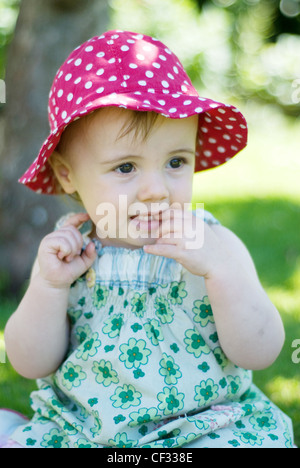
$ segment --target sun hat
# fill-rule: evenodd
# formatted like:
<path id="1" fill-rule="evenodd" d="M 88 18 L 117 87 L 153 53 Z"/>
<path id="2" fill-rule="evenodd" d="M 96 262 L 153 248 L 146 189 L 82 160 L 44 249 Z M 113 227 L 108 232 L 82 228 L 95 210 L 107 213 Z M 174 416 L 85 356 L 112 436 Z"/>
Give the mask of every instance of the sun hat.
<path id="1" fill-rule="evenodd" d="M 197 138 L 195 172 L 219 166 L 230 159 L 247 145 L 247 125 L 245 119 L 239 110 L 232 106 L 199 96 L 176 55 L 170 49 L 157 39 L 142 34 L 126 31 L 112 30 L 88 40 L 73 51 L 57 72 L 49 94 L 48 117 L 51 131 L 34 162 L 18 181 L 38 193 L 55 194 L 57 184 L 48 159 L 55 149 L 65 128 L 73 121 L 101 107 L 113 106 L 142 111 L 153 111 L 169 118 L 180 119 L 199 114 L 198 134 Z"/>

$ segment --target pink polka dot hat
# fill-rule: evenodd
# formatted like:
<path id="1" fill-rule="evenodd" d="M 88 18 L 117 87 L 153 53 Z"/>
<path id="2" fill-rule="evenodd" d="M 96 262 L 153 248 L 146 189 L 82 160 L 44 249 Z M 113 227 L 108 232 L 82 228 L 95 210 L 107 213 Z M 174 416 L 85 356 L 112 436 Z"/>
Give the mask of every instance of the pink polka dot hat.
<path id="1" fill-rule="evenodd" d="M 65 128 L 73 121 L 101 107 L 113 106 L 142 111 L 153 111 L 170 118 L 179 119 L 199 114 L 199 120 L 195 172 L 219 166 L 230 159 L 247 145 L 247 125 L 243 116 L 235 107 L 217 102 L 198 95 L 178 58 L 162 43 L 154 38 L 133 32 L 114 30 L 92 38 L 74 50 L 57 72 L 50 92 L 48 113 L 51 132 L 42 147 L 36 160 L 18 181 L 39 193 L 56 194 L 55 176 L 47 161 L 56 147 Z"/>

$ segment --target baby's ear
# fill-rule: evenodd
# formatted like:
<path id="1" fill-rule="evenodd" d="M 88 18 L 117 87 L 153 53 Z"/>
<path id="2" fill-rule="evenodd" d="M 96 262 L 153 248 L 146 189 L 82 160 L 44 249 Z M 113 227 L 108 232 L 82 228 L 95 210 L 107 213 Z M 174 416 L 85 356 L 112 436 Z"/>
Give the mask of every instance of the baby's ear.
<path id="1" fill-rule="evenodd" d="M 57 179 L 65 193 L 70 194 L 77 192 L 73 185 L 71 175 L 71 167 L 63 156 L 59 152 L 54 151 L 48 161 Z"/>

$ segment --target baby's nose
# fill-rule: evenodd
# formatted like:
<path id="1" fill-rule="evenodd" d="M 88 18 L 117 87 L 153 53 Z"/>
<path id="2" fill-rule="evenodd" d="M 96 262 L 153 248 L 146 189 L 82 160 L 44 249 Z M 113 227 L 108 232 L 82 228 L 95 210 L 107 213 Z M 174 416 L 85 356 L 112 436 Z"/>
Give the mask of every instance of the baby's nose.
<path id="1" fill-rule="evenodd" d="M 144 202 L 147 201 L 160 201 L 168 199 L 169 193 L 165 179 L 160 173 L 156 172 L 152 172 L 151 174 L 149 173 L 143 177 L 143 178 L 140 182 L 138 197 L 140 201 Z"/>

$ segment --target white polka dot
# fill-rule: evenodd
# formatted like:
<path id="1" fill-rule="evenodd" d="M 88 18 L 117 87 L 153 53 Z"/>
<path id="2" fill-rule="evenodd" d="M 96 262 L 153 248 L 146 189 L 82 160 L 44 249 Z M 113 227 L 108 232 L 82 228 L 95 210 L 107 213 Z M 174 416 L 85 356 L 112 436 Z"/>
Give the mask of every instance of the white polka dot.
<path id="1" fill-rule="evenodd" d="M 188 105 L 192 103 L 192 101 L 190 100 L 185 100 L 183 104 L 186 105 Z"/>
<path id="2" fill-rule="evenodd" d="M 178 68 L 175 66 L 174 65 L 173 69 L 176 74 L 180 73 L 179 72 Z"/>
<path id="3" fill-rule="evenodd" d="M 212 152 L 207 150 L 203 152 L 204 156 L 207 157 L 211 157 L 212 153 Z"/>
<path id="4" fill-rule="evenodd" d="M 69 93 L 67 97 L 67 100 L 70 102 L 73 98 L 73 94 L 71 93 Z"/>
<path id="5" fill-rule="evenodd" d="M 104 87 L 101 87 L 97 89 L 96 92 L 96 93 L 100 94 L 104 91 Z"/>
<path id="6" fill-rule="evenodd" d="M 122 47 L 121 45 L 121 50 L 124 51 L 128 51 L 129 50 L 129 46 L 125 45 L 123 45 Z"/>
<path id="7" fill-rule="evenodd" d="M 203 112 L 203 108 L 199 107 L 198 106 L 195 110 L 196 113 L 200 113 Z"/>
<path id="8" fill-rule="evenodd" d="M 129 66 L 130 68 L 134 69 L 138 68 L 138 65 L 134 63 L 130 63 Z"/>
<path id="9" fill-rule="evenodd" d="M 78 77 L 74 82 L 74 84 L 77 84 L 81 82 L 81 77 Z"/>
<path id="10" fill-rule="evenodd" d="M 63 91 L 64 90 L 60 89 L 57 94 L 58 97 L 61 97 L 63 95 Z"/>
<path id="11" fill-rule="evenodd" d="M 93 83 L 90 81 L 89 81 L 85 84 L 85 88 L 88 89 L 90 89 L 92 87 Z"/>
<path id="12" fill-rule="evenodd" d="M 80 59 L 77 59 L 74 63 L 75 66 L 80 66 L 82 62 L 82 59 L 78 58 Z"/>
<path id="13" fill-rule="evenodd" d="M 227 150 L 223 147 L 221 146 L 220 146 L 217 148 L 218 152 L 223 153 Z"/>
<path id="14" fill-rule="evenodd" d="M 161 83 L 164 88 L 168 88 L 169 87 L 169 83 L 167 81 L 163 80 Z"/>
<path id="15" fill-rule="evenodd" d="M 112 76 L 107 80 L 111 82 L 118 80 L 117 79 L 117 77 L 113 75 L 114 76 Z"/>
<path id="16" fill-rule="evenodd" d="M 231 138 L 229 135 L 225 134 L 224 133 L 223 138 L 226 140 L 230 140 Z"/>
<path id="17" fill-rule="evenodd" d="M 77 106 L 78 105 L 82 102 L 83 98 L 81 97 L 79 97 L 76 102 Z"/>
<path id="18" fill-rule="evenodd" d="M 104 57 L 105 53 L 104 52 L 100 52 L 95 55 L 99 58 L 100 58 Z"/>
<path id="19" fill-rule="evenodd" d="M 72 74 L 70 73 L 66 75 L 65 80 L 65 81 L 69 81 L 72 77 Z"/>
<path id="20" fill-rule="evenodd" d="M 159 68 L 161 67 L 159 63 L 155 62 L 152 63 L 154 64 L 152 64 L 154 68 L 160 69 Z"/>
<path id="21" fill-rule="evenodd" d="M 218 141 L 217 140 L 213 138 L 209 138 L 208 142 L 209 140 L 209 143 L 214 144 Z"/>
<path id="22" fill-rule="evenodd" d="M 136 54 L 136 57 L 137 59 L 142 61 L 145 60 L 145 56 L 141 54 L 137 53 L 139 54 Z"/>
<path id="23" fill-rule="evenodd" d="M 173 75 L 170 73 L 167 74 L 167 75 L 170 79 L 174 80 L 175 79 Z"/>
<path id="24" fill-rule="evenodd" d="M 145 74 L 148 78 L 152 78 L 154 75 L 154 73 L 152 72 L 153 71 L 147 70 Z"/>
<path id="25" fill-rule="evenodd" d="M 169 113 L 173 113 L 177 112 L 177 109 L 175 108 L 171 108 L 170 110 L 169 108 Z"/>
<path id="26" fill-rule="evenodd" d="M 163 106 L 167 103 L 163 100 L 158 100 L 158 103 Z"/>
<path id="27" fill-rule="evenodd" d="M 147 84 L 147 82 L 143 80 L 138 81 L 138 84 L 141 86 L 146 86 Z"/>
<path id="28" fill-rule="evenodd" d="M 100 69 L 96 72 L 97 77 L 98 76 L 100 76 L 104 73 L 104 69 L 102 68 Z"/>
<path id="29" fill-rule="evenodd" d="M 163 55 L 159 55 L 159 57 L 162 61 L 166 61 L 167 60 L 165 56 Z"/>
<path id="30" fill-rule="evenodd" d="M 67 116 L 67 112 L 65 111 L 63 111 L 61 115 L 62 119 L 65 119 Z"/>
<path id="31" fill-rule="evenodd" d="M 187 87 L 184 85 L 182 85 L 181 88 L 182 92 L 187 92 Z"/>
<path id="32" fill-rule="evenodd" d="M 224 114 L 226 113 L 225 109 L 221 108 L 220 109 L 219 107 L 218 112 Z"/>
<path id="33" fill-rule="evenodd" d="M 93 46 L 89 46 L 84 49 L 86 50 L 84 51 L 89 52 L 93 51 Z"/>
<path id="34" fill-rule="evenodd" d="M 87 72 L 88 71 L 92 69 L 93 65 L 91 62 L 90 65 L 89 63 L 86 67 Z"/>

